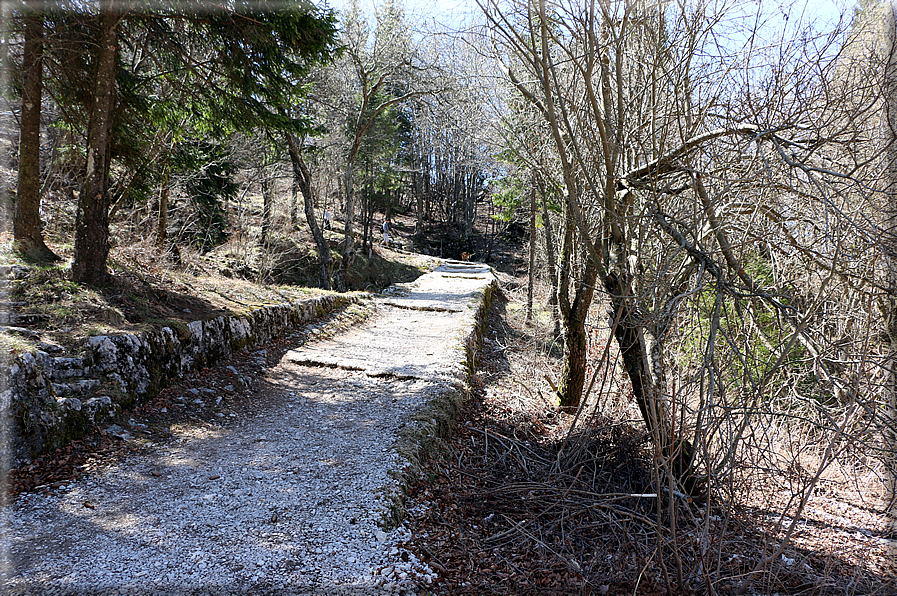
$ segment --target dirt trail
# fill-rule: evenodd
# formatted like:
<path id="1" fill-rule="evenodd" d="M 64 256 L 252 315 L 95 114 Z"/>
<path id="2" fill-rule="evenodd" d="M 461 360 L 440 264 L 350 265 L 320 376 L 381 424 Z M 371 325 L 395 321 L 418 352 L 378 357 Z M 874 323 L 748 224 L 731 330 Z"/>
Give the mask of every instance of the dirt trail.
<path id="1" fill-rule="evenodd" d="M 379 300 L 383 316 L 376 322 L 327 342 L 287 353 L 286 360 L 297 364 L 327 366 L 363 371 L 372 376 L 430 380 L 463 380 L 465 359 L 453 349 L 470 331 L 469 312 L 476 306 L 478 294 L 492 275 L 488 267 L 472 263 L 449 262 L 432 274 L 424 276 L 411 284 L 392 287 L 385 298 Z"/>
<path id="2" fill-rule="evenodd" d="M 218 424 L 184 424 L 173 428 L 173 438 L 48 494 L 23 495 L 3 510 L 3 546 L 0 585 L 9 594 L 411 594 L 414 586 L 436 581 L 437 575 L 402 547 L 410 537 L 402 527 L 384 533 L 381 524 L 398 484 L 387 473 L 406 464 L 394 449 L 398 431 L 431 399 L 464 379 L 466 355 L 462 344 L 474 328 L 485 288 L 495 281 L 488 268 L 474 264 L 446 262 L 440 269 L 377 299 L 378 313 L 363 325 L 338 336 L 289 351 L 252 389 L 259 410 L 244 416 L 217 414 Z M 215 386 L 183 399 L 222 407 L 233 397 Z"/>

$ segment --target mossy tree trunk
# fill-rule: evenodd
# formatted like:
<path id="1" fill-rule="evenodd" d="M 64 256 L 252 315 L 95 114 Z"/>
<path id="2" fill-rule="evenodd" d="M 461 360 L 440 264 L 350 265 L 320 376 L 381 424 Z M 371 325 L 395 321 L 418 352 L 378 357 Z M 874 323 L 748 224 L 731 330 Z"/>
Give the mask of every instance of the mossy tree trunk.
<path id="1" fill-rule="evenodd" d="M 565 219 L 565 230 L 561 263 L 559 268 L 558 305 L 564 340 L 565 354 L 558 389 L 560 406 L 565 409 L 577 409 L 582 399 L 588 351 L 588 338 L 585 326 L 590 306 L 593 298 L 598 269 L 597 265 L 593 259 L 587 259 L 581 280 L 572 280 L 573 248 L 576 231 L 572 216 L 568 213 Z M 576 286 L 572 301 L 570 297 L 571 280 Z"/>

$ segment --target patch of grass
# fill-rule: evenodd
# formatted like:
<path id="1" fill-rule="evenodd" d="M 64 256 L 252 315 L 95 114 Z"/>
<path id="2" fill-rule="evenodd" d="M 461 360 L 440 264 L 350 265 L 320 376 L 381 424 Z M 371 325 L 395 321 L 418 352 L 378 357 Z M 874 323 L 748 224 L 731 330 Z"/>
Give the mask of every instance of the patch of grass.
<path id="1" fill-rule="evenodd" d="M 16 281 L 10 294 L 11 298 L 16 301 L 22 301 L 35 305 L 68 302 L 82 298 L 87 293 L 84 287 L 66 277 L 66 271 L 59 267 L 51 267 L 41 268 L 33 267 L 30 274 L 26 278 Z"/>
<path id="2" fill-rule="evenodd" d="M 8 333 L 0 333 L 0 354 L 7 354 L 13 357 L 23 353 L 32 351 L 35 346 L 34 342 L 20 336 Z"/>
<path id="3" fill-rule="evenodd" d="M 379 292 L 392 284 L 409 282 L 432 270 L 436 260 L 418 256 L 406 257 L 389 250 L 377 248 L 370 255 L 358 254 L 351 266 L 347 278 L 350 289 L 374 292 Z"/>
<path id="4" fill-rule="evenodd" d="M 147 319 L 145 324 L 147 328 L 152 329 L 164 328 L 167 327 L 173 330 L 177 337 L 182 341 L 190 337 L 191 333 L 187 325 L 184 321 L 175 319 Z"/>

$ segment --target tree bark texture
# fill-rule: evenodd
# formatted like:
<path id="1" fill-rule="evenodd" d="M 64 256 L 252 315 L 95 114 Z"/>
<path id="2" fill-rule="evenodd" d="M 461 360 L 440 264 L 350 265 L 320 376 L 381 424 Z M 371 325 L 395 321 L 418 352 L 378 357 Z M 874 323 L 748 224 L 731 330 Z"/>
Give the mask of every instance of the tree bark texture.
<path id="1" fill-rule="evenodd" d="M 562 254 L 562 262 L 559 272 L 559 310 L 563 331 L 565 356 L 558 388 L 561 407 L 567 409 L 578 408 L 582 399 L 587 361 L 588 338 L 585 328 L 585 324 L 594 293 L 594 286 L 598 273 L 597 263 L 591 257 L 587 259 L 582 279 L 577 282 L 573 300 L 570 300 L 571 267 L 574 261 L 572 255 L 575 236 L 575 227 L 569 212 L 565 224 L 565 233 Z"/>
<path id="2" fill-rule="evenodd" d="M 882 141 L 887 149 L 885 153 L 885 177 L 887 209 L 885 224 L 885 253 L 888 257 L 888 272 L 887 287 L 889 300 L 886 324 L 890 342 L 888 358 L 887 413 L 891 423 L 885 441 L 893 454 L 897 449 L 897 429 L 893 426 L 897 418 L 897 0 L 891 0 L 885 11 L 884 27 L 886 55 L 884 90 L 884 114 L 882 120 L 884 129 Z M 897 477 L 892 473 L 890 482 L 892 494 L 897 493 Z"/>
<path id="3" fill-rule="evenodd" d="M 261 180 L 261 186 L 263 198 L 262 219 L 261 226 L 260 243 L 263 247 L 268 243 L 271 227 L 271 222 L 273 206 L 273 201 L 271 185 L 271 181 L 266 167 L 266 172 L 263 173 Z"/>
<path id="4" fill-rule="evenodd" d="M 293 135 L 286 134 L 288 149 L 293 167 L 294 179 L 303 196 L 306 219 L 315 241 L 319 259 L 319 285 L 322 289 L 331 290 L 330 272 L 331 259 L 330 250 L 323 232 L 318 224 L 314 214 L 315 194 L 310 171 L 302 158 L 298 145 Z"/>
<path id="5" fill-rule="evenodd" d="M 536 193 L 535 174 L 532 182 L 533 182 L 530 194 L 530 212 L 529 265 L 526 312 L 526 321 L 528 322 L 532 320 L 535 268 L 536 227 Z"/>
<path id="6" fill-rule="evenodd" d="M 117 0 L 110 0 L 101 4 L 100 35 L 97 54 L 88 130 L 85 181 L 79 200 L 76 219 L 74 257 L 72 267 L 73 278 L 77 281 L 90 284 L 102 284 L 108 281 L 109 275 L 106 265 L 109 249 L 109 218 L 110 196 L 108 185 L 110 162 L 110 142 L 115 94 L 115 79 L 118 48 L 118 31 L 121 18 Z"/>
<path id="7" fill-rule="evenodd" d="M 158 212 L 158 219 L 156 241 L 157 245 L 163 246 L 167 238 L 168 216 L 168 210 L 170 194 L 169 181 L 169 171 L 167 170 L 160 193 Z"/>
<path id="8" fill-rule="evenodd" d="M 354 258 L 354 234 L 353 223 L 355 207 L 355 203 L 353 177 L 353 164 L 351 159 L 347 162 L 345 176 L 346 202 L 344 230 L 344 243 L 341 262 L 337 275 L 337 290 L 340 292 L 346 292 L 348 288 L 347 283 L 348 271 Z"/>
<path id="9" fill-rule="evenodd" d="M 566 354 L 558 387 L 561 407 L 568 409 L 578 409 L 582 399 L 588 352 L 588 337 L 585 327 L 588 310 L 594 293 L 593 285 L 597 276 L 596 267 L 591 263 L 587 263 L 583 279 L 578 285 L 573 301 L 568 309 L 561 309 Z"/>
<path id="10" fill-rule="evenodd" d="M 556 337 L 560 335 L 560 319 L 557 306 L 558 304 L 558 287 L 557 264 L 551 222 L 544 187 L 541 190 L 541 203 L 545 241 L 545 248 L 550 289 L 548 304 L 551 310 L 554 323 L 553 335 Z"/>
<path id="11" fill-rule="evenodd" d="M 641 339 L 642 328 L 637 314 L 627 303 L 625 291 L 616 275 L 611 274 L 604 282 L 611 297 L 613 319 L 610 323 L 619 347 L 624 365 L 631 383 L 633 393 L 649 433 L 653 436 L 658 429 L 659 420 L 653 404 L 654 393 L 657 389 L 652 382 L 643 343 Z"/>
<path id="12" fill-rule="evenodd" d="M 419 234 L 423 229 L 423 185 L 420 173 L 414 172 L 412 175 L 412 182 L 415 201 L 416 217 L 415 222 L 414 235 Z"/>
<path id="13" fill-rule="evenodd" d="M 43 261 L 60 260 L 46 245 L 43 237 L 40 215 L 40 136 L 42 89 L 43 47 L 43 15 L 27 5 L 24 20 L 23 83 L 19 145 L 19 163 L 16 200 L 13 222 L 14 239 L 17 249 L 28 258 Z"/>
<path id="14" fill-rule="evenodd" d="M 172 165 L 171 162 L 172 154 L 176 145 L 176 141 L 170 136 L 167 145 L 163 151 L 163 156 L 162 163 L 164 163 L 163 174 L 158 207 L 156 242 L 157 246 L 163 246 L 167 240 L 168 214 L 170 199 L 170 187 Z"/>
<path id="15" fill-rule="evenodd" d="M 360 218 L 359 222 L 361 238 L 361 251 L 366 254 L 369 247 L 368 241 L 369 237 L 371 215 L 372 211 L 370 193 L 370 187 L 366 184 L 359 196 L 360 204 Z"/>
<path id="16" fill-rule="evenodd" d="M 290 217 L 291 228 L 296 229 L 298 225 L 298 199 L 299 189 L 298 182 L 294 176 L 291 188 Z"/>

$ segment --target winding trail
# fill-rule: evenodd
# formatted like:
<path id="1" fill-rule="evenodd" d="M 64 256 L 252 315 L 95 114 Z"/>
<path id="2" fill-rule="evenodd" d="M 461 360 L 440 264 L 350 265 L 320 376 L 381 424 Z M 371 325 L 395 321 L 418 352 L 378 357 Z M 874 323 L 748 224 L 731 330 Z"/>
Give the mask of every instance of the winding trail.
<path id="1" fill-rule="evenodd" d="M 486 294 L 496 281 L 487 266 L 447 261 L 439 269 L 376 298 L 377 314 L 344 334 L 288 351 L 276 366 L 267 370 L 252 399 L 259 409 L 245 416 L 217 414 L 220 424 L 186 424 L 173 427 L 173 438 L 130 456 L 102 471 L 51 493 L 23 495 L 3 509 L 3 550 L 0 554 L 0 588 L 7 594 L 127 595 L 298 594 L 409 594 L 437 579 L 436 574 L 402 547 L 411 538 L 401 526 L 386 533 L 381 527 L 399 483 L 389 474 L 408 464 L 396 451 L 400 428 L 417 426 L 431 433 L 419 412 L 433 399 L 465 382 L 467 351 Z M 217 387 L 208 387 L 196 402 L 224 405 L 233 397 Z"/>

